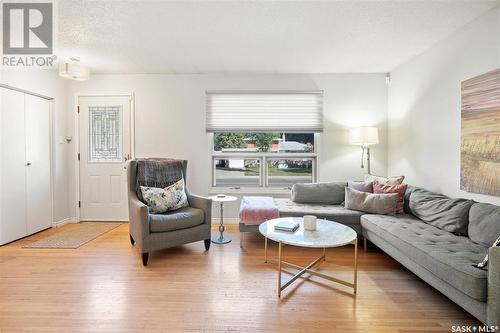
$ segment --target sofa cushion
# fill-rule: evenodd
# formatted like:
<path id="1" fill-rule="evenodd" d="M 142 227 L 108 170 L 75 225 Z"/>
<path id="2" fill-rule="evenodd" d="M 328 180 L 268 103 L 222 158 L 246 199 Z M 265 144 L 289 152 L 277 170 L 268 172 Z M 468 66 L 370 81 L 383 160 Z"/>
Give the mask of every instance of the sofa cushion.
<path id="1" fill-rule="evenodd" d="M 347 209 L 340 205 L 309 204 L 296 203 L 288 199 L 274 198 L 274 201 L 278 208 L 281 217 L 302 217 L 305 215 L 313 215 L 319 218 L 323 218 L 347 225 L 349 225 L 359 233 L 361 231 L 360 226 L 360 217 L 364 213 Z"/>
<path id="2" fill-rule="evenodd" d="M 335 205 L 336 204 L 341 204 L 344 200 L 346 182 L 325 182 L 323 183 L 298 183 L 293 185 L 291 193 L 291 199 L 293 202 L 302 203 L 329 204 Z"/>
<path id="3" fill-rule="evenodd" d="M 487 296 L 487 272 L 472 266 L 482 260 L 487 250 L 484 246 L 472 242 L 469 238 L 455 235 L 423 222 L 410 215 L 389 216 L 379 215 L 362 215 L 361 224 L 368 234 L 373 233 L 385 240 L 395 247 L 411 260 L 462 292 L 479 301 L 485 301 Z"/>
<path id="4" fill-rule="evenodd" d="M 165 232 L 182 229 L 193 227 L 202 224 L 204 221 L 204 214 L 203 210 L 196 208 L 190 207 L 186 207 L 174 211 L 170 211 L 163 214 L 150 214 L 150 231 L 153 233 Z"/>
<path id="5" fill-rule="evenodd" d="M 491 247 L 494 242 L 500 235 L 500 207 L 492 204 L 482 203 L 474 203 L 470 209 L 469 215 L 468 236 L 474 242 L 487 247 Z"/>
<path id="6" fill-rule="evenodd" d="M 347 183 L 347 187 L 350 188 L 354 189 L 358 191 L 365 192 L 373 193 L 374 192 L 373 187 L 373 182 L 368 182 L 352 181 L 348 181 Z"/>
<path id="7" fill-rule="evenodd" d="M 395 193 L 387 194 L 375 194 L 364 192 L 358 191 L 350 188 L 346 188 L 345 201 L 345 207 L 348 209 L 378 214 L 388 214 L 395 215 L 399 194 Z"/>
<path id="8" fill-rule="evenodd" d="M 412 214 L 412 212 L 410 206 L 410 197 L 413 192 L 418 191 L 427 191 L 423 189 L 418 187 L 412 186 L 407 186 L 404 197 L 404 212 L 407 214 Z"/>
<path id="9" fill-rule="evenodd" d="M 416 190 L 410 196 L 410 207 L 412 214 L 416 216 L 425 222 L 430 224 L 443 230 L 461 235 L 466 235 L 469 221 L 469 211 L 474 201 L 460 198 L 454 199 L 448 197 L 444 195 L 428 191 Z"/>

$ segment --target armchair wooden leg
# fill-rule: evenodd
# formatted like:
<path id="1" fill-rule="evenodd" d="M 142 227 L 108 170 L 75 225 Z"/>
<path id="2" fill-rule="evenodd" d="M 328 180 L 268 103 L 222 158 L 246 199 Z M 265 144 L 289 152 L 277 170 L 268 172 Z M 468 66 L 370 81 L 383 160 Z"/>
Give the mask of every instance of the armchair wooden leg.
<path id="1" fill-rule="evenodd" d="M 143 266 L 147 266 L 149 255 L 149 254 L 147 251 L 146 253 L 142 253 L 142 260 Z"/>
<path id="2" fill-rule="evenodd" d="M 133 246 L 135 244 L 135 240 L 133 238 L 131 234 L 129 234 L 130 238 L 130 241 Z"/>
<path id="3" fill-rule="evenodd" d="M 204 242 L 206 251 L 208 251 L 210 249 L 211 239 L 209 238 L 210 239 L 205 239 Z"/>

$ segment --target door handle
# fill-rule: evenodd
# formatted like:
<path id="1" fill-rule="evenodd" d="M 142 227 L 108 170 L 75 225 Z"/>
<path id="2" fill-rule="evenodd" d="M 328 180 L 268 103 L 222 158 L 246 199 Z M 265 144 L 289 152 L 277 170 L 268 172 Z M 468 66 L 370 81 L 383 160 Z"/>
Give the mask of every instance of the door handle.
<path id="1" fill-rule="evenodd" d="M 27 162 L 26 165 L 27 166 L 31 166 L 31 162 Z"/>

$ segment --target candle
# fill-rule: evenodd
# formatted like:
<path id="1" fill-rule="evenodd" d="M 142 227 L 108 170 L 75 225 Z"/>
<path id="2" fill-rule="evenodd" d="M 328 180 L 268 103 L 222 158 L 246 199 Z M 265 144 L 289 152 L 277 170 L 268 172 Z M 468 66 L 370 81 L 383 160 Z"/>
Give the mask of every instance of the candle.
<path id="1" fill-rule="evenodd" d="M 317 217 L 312 215 L 306 215 L 303 217 L 304 225 L 304 229 L 307 230 L 313 231 L 316 230 L 316 225 Z"/>

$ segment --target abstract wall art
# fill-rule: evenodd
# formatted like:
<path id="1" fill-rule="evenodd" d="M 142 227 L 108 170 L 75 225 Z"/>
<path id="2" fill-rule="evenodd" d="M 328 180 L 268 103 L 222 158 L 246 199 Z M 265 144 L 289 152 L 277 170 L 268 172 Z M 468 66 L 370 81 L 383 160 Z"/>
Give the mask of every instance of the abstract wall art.
<path id="1" fill-rule="evenodd" d="M 467 80 L 463 81 L 461 85 L 461 181 L 461 189 L 469 192 L 500 196 L 500 68 Z"/>

